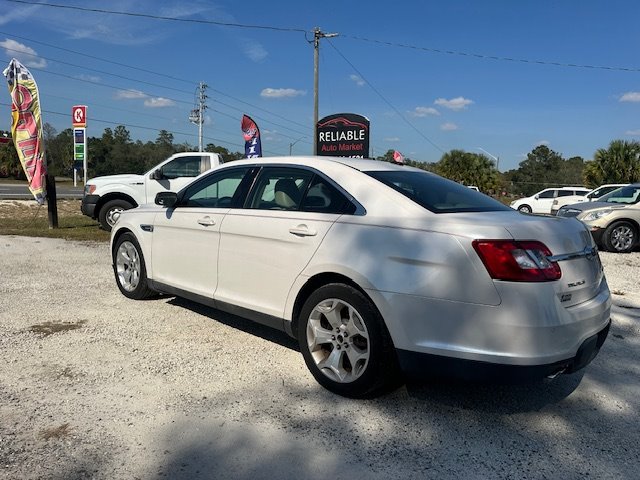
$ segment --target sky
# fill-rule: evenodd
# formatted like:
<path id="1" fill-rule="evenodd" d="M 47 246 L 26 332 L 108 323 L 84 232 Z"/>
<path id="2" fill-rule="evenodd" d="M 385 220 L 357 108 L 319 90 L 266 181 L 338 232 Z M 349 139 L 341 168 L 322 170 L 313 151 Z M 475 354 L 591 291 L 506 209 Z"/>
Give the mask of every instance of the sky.
<path id="1" fill-rule="evenodd" d="M 597 149 L 606 148 L 613 139 L 640 140 L 640 28 L 640 3 L 635 0 L 443 1 L 266 1 L 84 0 L 0 0 L 0 65 L 14 57 L 30 69 L 39 87 L 44 120 L 60 131 L 71 127 L 71 107 L 84 104 L 88 107 L 87 136 L 101 136 L 104 129 L 125 125 L 134 140 L 154 141 L 162 128 L 174 134 L 174 142 L 198 146 L 198 128 L 188 121 L 200 82 L 207 84 L 204 141 L 242 152 L 241 114 L 251 115 L 261 129 L 264 156 L 313 153 L 313 28 L 339 36 L 320 39 L 319 116 L 348 112 L 362 114 L 370 120 L 372 156 L 379 156 L 392 148 L 417 161 L 435 162 L 453 148 L 485 154 L 499 162 L 500 171 L 514 169 L 537 145 L 545 145 L 567 158 L 579 155 L 589 161 Z M 10 130 L 10 96 L 0 94 L 0 130 Z"/>

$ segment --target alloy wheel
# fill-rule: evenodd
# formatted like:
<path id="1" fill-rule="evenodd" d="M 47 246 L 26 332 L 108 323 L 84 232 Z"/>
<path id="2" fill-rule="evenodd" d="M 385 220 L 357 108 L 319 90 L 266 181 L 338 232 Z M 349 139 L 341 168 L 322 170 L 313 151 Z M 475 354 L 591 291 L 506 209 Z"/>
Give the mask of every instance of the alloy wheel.
<path id="1" fill-rule="evenodd" d="M 119 246 L 116 257 L 116 269 L 118 280 L 123 289 L 130 292 L 134 291 L 138 285 L 141 273 L 140 256 L 135 246 L 130 241 L 125 241 Z"/>
<path id="2" fill-rule="evenodd" d="M 356 309 L 342 300 L 333 298 L 324 300 L 316 305 L 311 313 L 307 324 L 306 335 L 309 351 L 319 370 L 330 379 L 339 383 L 351 383 L 360 377 L 366 370 L 370 354 L 370 347 L 369 334 L 365 323 Z"/>

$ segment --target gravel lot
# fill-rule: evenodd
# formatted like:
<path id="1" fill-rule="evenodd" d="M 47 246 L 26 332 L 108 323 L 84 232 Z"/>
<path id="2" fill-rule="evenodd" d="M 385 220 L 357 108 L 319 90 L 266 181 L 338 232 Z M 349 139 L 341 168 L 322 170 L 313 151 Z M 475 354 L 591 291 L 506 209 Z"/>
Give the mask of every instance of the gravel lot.
<path id="1" fill-rule="evenodd" d="M 120 479 L 187 478 L 316 479 L 462 478 L 637 479 L 640 472 L 638 414 L 640 410 L 640 251 L 629 255 L 601 254 L 614 299 L 613 324 L 610 336 L 596 360 L 583 372 L 559 377 L 556 381 L 520 386 L 437 383 L 410 385 L 376 400 L 356 401 L 333 396 L 317 385 L 306 369 L 294 342 L 283 334 L 184 300 L 167 297 L 141 302 L 126 300 L 113 281 L 107 244 L 78 243 L 52 239 L 0 236 L 0 477 L 15 479 Z"/>

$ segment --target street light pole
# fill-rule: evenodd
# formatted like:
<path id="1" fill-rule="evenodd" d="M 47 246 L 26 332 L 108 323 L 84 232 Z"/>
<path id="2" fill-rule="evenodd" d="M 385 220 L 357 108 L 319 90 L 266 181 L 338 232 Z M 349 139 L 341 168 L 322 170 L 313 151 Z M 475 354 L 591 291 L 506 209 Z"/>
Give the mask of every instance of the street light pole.
<path id="1" fill-rule="evenodd" d="M 497 157 L 488 152 L 482 148 L 480 147 L 476 147 L 480 150 L 486 154 L 493 159 L 496 163 L 496 169 L 499 173 L 499 157 Z"/>
<path id="2" fill-rule="evenodd" d="M 292 153 L 292 147 L 297 143 L 305 138 L 306 137 L 302 137 L 298 139 L 291 143 L 289 143 L 289 154 L 291 157 Z"/>
<path id="3" fill-rule="evenodd" d="M 313 140 L 313 155 L 317 155 L 317 134 L 318 112 L 318 102 L 319 68 L 319 43 L 320 38 L 329 38 L 338 36 L 338 33 L 323 33 L 319 27 L 314 27 L 314 42 L 313 40 L 314 47 L 314 111 Z"/>

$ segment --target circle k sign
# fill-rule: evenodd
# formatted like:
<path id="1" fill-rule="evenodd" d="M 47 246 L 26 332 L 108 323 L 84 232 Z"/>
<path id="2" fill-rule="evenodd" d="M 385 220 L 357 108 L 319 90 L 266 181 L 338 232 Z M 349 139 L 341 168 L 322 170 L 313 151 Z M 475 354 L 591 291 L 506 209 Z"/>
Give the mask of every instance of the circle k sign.
<path id="1" fill-rule="evenodd" d="M 86 127 L 87 120 L 86 119 L 86 112 L 87 106 L 83 105 L 72 106 L 72 123 L 74 127 Z"/>

